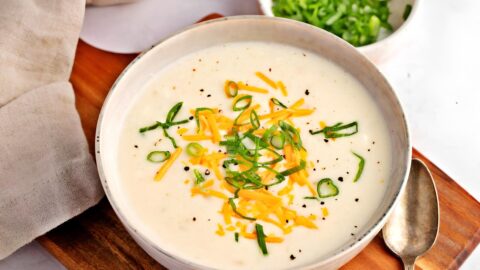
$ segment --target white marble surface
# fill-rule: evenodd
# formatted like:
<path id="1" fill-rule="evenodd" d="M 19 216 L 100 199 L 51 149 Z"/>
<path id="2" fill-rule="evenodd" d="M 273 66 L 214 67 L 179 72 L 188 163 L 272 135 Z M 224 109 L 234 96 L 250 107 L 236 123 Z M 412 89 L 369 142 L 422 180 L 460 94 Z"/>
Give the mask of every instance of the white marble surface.
<path id="1" fill-rule="evenodd" d="M 480 199 L 480 121 L 480 19 L 478 13 L 480 9 L 480 0 L 422 0 L 422 6 L 412 42 L 387 62 L 382 63 L 378 66 L 395 88 L 408 114 L 414 146 L 428 157 L 452 177 L 478 200 Z M 231 0 L 220 1 L 210 0 L 186 1 L 165 0 L 161 1 L 143 0 L 149 4 L 161 2 L 159 9 L 147 16 L 132 15 L 142 8 L 123 6 L 120 14 L 114 15 L 116 8 L 89 8 L 81 37 L 103 48 L 110 48 L 116 51 L 125 51 L 147 47 L 158 39 L 175 31 L 212 11 L 230 15 L 256 12 L 256 3 L 252 0 L 239 1 Z M 0 262 L 0 270 L 21 269 L 52 270 L 65 269 L 35 242 L 19 250 L 15 254 Z M 462 267 L 463 270 L 480 269 L 480 249 L 477 248 Z M 114 20 L 114 30 L 108 20 Z M 126 16 L 132 20 L 122 20 Z"/>

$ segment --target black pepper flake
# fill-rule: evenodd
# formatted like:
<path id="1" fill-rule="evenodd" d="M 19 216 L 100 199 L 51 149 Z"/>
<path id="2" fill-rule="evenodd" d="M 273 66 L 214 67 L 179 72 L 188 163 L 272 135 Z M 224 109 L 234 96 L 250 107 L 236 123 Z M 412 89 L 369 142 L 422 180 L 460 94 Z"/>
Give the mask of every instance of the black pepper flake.
<path id="1" fill-rule="evenodd" d="M 313 171 L 316 171 L 316 168 L 313 168 Z"/>
<path id="2" fill-rule="evenodd" d="M 272 70 L 271 68 L 268 69 L 270 73 Z"/>
<path id="3" fill-rule="evenodd" d="M 317 158 L 316 162 L 319 163 L 319 160 Z"/>
<path id="4" fill-rule="evenodd" d="M 306 54 L 304 53 L 301 54 L 305 57 L 306 57 Z"/>
<path id="5" fill-rule="evenodd" d="M 227 168 L 225 164 L 222 164 L 222 167 L 226 169 Z"/>
<path id="6" fill-rule="evenodd" d="M 370 149 L 366 150 L 369 152 L 372 150 Z"/>
<path id="7" fill-rule="evenodd" d="M 192 217 L 194 218 L 191 220 L 196 221 L 196 217 Z"/>
<path id="8" fill-rule="evenodd" d="M 185 171 L 189 171 L 190 167 L 189 169 L 189 166 L 185 166 L 184 169 Z"/>
<path id="9" fill-rule="evenodd" d="M 194 72 L 197 70 L 194 68 L 191 70 Z"/>
<path id="10" fill-rule="evenodd" d="M 138 148 L 138 145 L 134 145 L 135 148 Z"/>
<path id="11" fill-rule="evenodd" d="M 210 175 L 210 172 L 207 168 L 205 171 L 205 175 L 208 175 L 206 176 Z"/>
<path id="12" fill-rule="evenodd" d="M 307 125 L 311 124 L 309 123 L 311 122 L 306 122 Z"/>
<path id="13" fill-rule="evenodd" d="M 295 260 L 296 258 L 292 253 L 290 256 L 290 260 Z"/>
<path id="14" fill-rule="evenodd" d="M 343 177 L 338 177 L 338 181 L 343 182 Z"/>
<path id="15" fill-rule="evenodd" d="M 268 191 L 269 189 L 269 187 L 268 186 L 263 187 L 266 188 L 264 189 Z"/>
<path id="16" fill-rule="evenodd" d="M 201 89 L 198 91 L 203 92 L 204 92 L 204 89 Z"/>
<path id="17" fill-rule="evenodd" d="M 208 219 L 209 223 L 211 220 L 212 219 Z"/>
<path id="18" fill-rule="evenodd" d="M 355 202 L 358 202 L 359 200 L 359 198 L 355 198 Z"/>
<path id="19" fill-rule="evenodd" d="M 300 253 L 303 251 L 300 249 L 297 251 Z"/>
<path id="20" fill-rule="evenodd" d="M 354 228 L 358 228 L 358 226 L 356 225 L 354 225 Z"/>
<path id="21" fill-rule="evenodd" d="M 326 218 L 324 217 L 322 217 L 322 220 L 326 220 Z"/>
<path id="22" fill-rule="evenodd" d="M 346 174 L 349 174 L 349 171 L 347 171 Z"/>
<path id="23" fill-rule="evenodd" d="M 305 208 L 306 208 L 306 204 L 303 204 L 302 207 Z"/>
<path id="24" fill-rule="evenodd" d="M 324 142 L 327 143 L 330 141 L 328 139 L 324 139 Z"/>
<path id="25" fill-rule="evenodd" d="M 207 97 L 211 97 L 211 94 L 208 94 Z"/>
<path id="26" fill-rule="evenodd" d="M 354 236 L 356 234 L 352 233 L 351 232 L 351 236 Z"/>
<path id="27" fill-rule="evenodd" d="M 323 205 L 326 203 L 323 201 L 321 201 L 320 204 Z"/>
<path id="28" fill-rule="evenodd" d="M 338 161 L 339 159 L 337 156 L 336 160 Z"/>
<path id="29" fill-rule="evenodd" d="M 305 90 L 305 95 L 309 95 L 310 93 L 308 89 Z"/>
<path id="30" fill-rule="evenodd" d="M 380 164 L 380 161 L 377 161 L 377 164 Z"/>
<path id="31" fill-rule="evenodd" d="M 190 115 L 189 120 L 193 120 L 194 118 L 195 117 L 191 116 Z"/>
<path id="32" fill-rule="evenodd" d="M 287 223 L 289 223 L 289 220 L 287 219 L 284 221 Z"/>
<path id="33" fill-rule="evenodd" d="M 314 131 L 311 129 L 309 129 L 309 133 L 312 133 Z"/>
<path id="34" fill-rule="evenodd" d="M 372 144 L 375 144 L 375 141 L 373 141 Z"/>

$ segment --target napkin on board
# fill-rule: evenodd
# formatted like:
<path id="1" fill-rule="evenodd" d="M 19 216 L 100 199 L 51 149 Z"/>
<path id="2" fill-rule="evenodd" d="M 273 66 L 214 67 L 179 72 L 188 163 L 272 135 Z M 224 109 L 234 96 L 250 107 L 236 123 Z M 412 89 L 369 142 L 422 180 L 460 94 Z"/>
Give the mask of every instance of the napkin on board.
<path id="1" fill-rule="evenodd" d="M 75 106 L 73 90 L 69 78 L 85 8 L 85 0 L 7 0 L 1 2 L 0 15 L 0 259 L 4 258 L 20 247 L 97 203 L 103 194 L 94 163 L 87 144 Z"/>

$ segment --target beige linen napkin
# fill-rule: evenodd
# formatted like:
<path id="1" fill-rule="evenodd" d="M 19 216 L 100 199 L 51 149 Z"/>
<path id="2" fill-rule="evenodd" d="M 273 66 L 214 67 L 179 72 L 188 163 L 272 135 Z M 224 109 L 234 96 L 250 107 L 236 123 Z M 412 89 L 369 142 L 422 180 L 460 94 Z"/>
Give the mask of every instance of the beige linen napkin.
<path id="1" fill-rule="evenodd" d="M 88 151 L 88 147 L 75 106 L 73 90 L 68 80 L 72 67 L 72 63 L 85 8 L 85 0 L 1 0 L 0 15 L 0 259 L 4 258 L 20 247 L 97 203 L 103 195 L 93 160 Z"/>

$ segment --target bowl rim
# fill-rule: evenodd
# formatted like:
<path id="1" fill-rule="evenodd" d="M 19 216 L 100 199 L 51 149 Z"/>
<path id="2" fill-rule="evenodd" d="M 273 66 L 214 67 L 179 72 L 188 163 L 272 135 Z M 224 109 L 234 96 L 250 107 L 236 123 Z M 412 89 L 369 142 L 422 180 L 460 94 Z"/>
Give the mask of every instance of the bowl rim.
<path id="1" fill-rule="evenodd" d="M 374 50 L 378 47 L 382 46 L 394 39 L 398 36 L 405 32 L 408 25 L 412 24 L 413 19 L 418 12 L 419 1 L 420 2 L 424 0 L 412 0 L 412 9 L 409 15 L 406 20 L 405 19 L 398 28 L 384 38 L 376 41 L 370 44 L 365 45 L 357 47 L 353 46 L 362 52 Z M 274 2 L 271 0 L 258 0 L 259 5 L 263 16 L 279 18 L 282 18 L 274 15 L 272 10 L 267 8 L 265 5 L 265 1 L 272 3 Z"/>
<path id="2" fill-rule="evenodd" d="M 238 16 L 223 17 L 194 24 L 179 31 L 173 33 L 167 38 L 159 42 L 142 52 L 130 62 L 120 74 L 112 85 L 104 101 L 98 118 L 95 135 L 95 155 L 97 167 L 101 183 L 110 204 L 124 226 L 134 239 L 143 249 L 149 253 L 140 243 L 138 243 L 139 239 L 161 254 L 175 261 L 177 261 L 196 269 L 207 269 L 216 270 L 216 269 L 187 260 L 181 256 L 177 256 L 168 252 L 153 242 L 140 231 L 130 224 L 130 220 L 124 215 L 118 206 L 110 190 L 103 166 L 101 146 L 102 136 L 102 127 L 107 109 L 116 90 L 118 85 L 134 65 L 151 51 L 159 45 L 193 29 L 199 28 L 206 25 L 235 20 L 239 21 L 244 20 L 255 20 L 259 21 L 268 20 L 272 20 L 304 25 L 302 27 L 311 27 L 317 30 L 325 33 L 354 49 L 356 48 L 342 39 L 322 29 L 306 23 L 280 17 L 259 15 L 240 15 Z M 388 86 L 394 99 L 398 104 L 401 114 L 401 119 L 405 127 L 406 146 L 406 167 L 401 178 L 401 184 L 399 188 L 388 203 L 388 208 L 373 225 L 368 228 L 363 235 L 352 244 L 348 246 L 346 244 L 338 248 L 344 248 L 330 256 L 303 266 L 303 269 L 314 269 L 326 265 L 347 255 L 354 250 L 359 250 L 359 252 L 368 244 L 375 235 L 371 234 L 379 232 L 381 228 L 392 211 L 405 187 L 408 177 L 412 155 L 412 147 L 410 133 L 407 118 L 401 102 L 396 93 L 383 75 L 370 60 L 360 53 L 359 54 L 364 60 L 375 69 Z M 285 270 L 292 270 L 297 268 L 293 267 Z"/>

